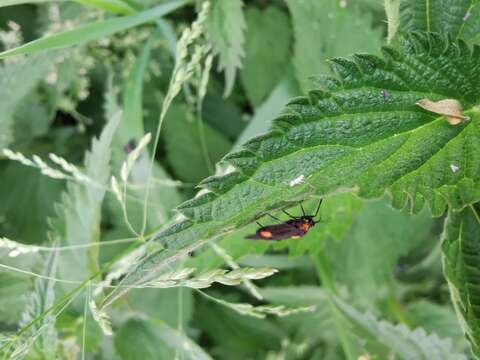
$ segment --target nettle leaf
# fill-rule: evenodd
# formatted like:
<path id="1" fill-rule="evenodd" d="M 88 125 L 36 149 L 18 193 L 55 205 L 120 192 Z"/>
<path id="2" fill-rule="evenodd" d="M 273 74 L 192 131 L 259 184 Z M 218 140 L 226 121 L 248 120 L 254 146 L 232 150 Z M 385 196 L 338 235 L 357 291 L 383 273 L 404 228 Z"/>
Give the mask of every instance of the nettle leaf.
<path id="1" fill-rule="evenodd" d="M 237 69 L 241 67 L 242 58 L 244 55 L 243 44 L 244 46 L 244 32 L 246 25 L 243 12 L 243 5 L 242 0 L 212 0 L 208 20 L 208 35 L 213 47 L 214 53 L 219 55 L 219 60 L 218 69 L 225 72 L 225 86 L 224 95 L 228 96 L 231 92 L 233 88 Z"/>
<path id="2" fill-rule="evenodd" d="M 35 286 L 34 290 L 30 295 L 19 324 L 20 328 L 24 327 L 30 324 L 54 304 L 55 296 L 54 288 L 56 283 L 55 278 L 58 265 L 58 251 L 52 251 L 49 255 L 45 262 L 44 274 L 45 278 L 38 278 L 35 282 Z M 20 344 L 19 348 L 23 348 L 22 351 L 29 351 L 32 358 L 44 359 L 55 358 L 57 342 L 57 332 L 55 326 L 56 317 L 52 314 L 48 314 L 40 321 L 34 324 L 20 339 Z"/>
<path id="3" fill-rule="evenodd" d="M 453 308 L 449 304 L 441 305 L 422 299 L 417 301 L 409 303 L 406 308 L 406 310 L 409 316 L 410 324 L 414 327 L 423 327 L 426 331 L 435 333 L 442 337 L 450 337 L 454 342 L 455 348 L 459 348 L 464 349 L 468 346 L 464 337 Z"/>
<path id="4" fill-rule="evenodd" d="M 392 283 L 396 265 L 401 257 L 405 256 L 427 242 L 432 233 L 434 222 L 425 210 L 419 214 L 411 216 L 403 212 L 395 211 L 388 206 L 385 201 L 366 202 L 348 232 L 344 237 L 344 241 L 331 244 L 328 248 L 328 256 L 331 261 L 333 272 L 339 283 L 346 285 L 349 290 L 350 298 L 354 304 L 373 311 L 378 301 L 385 297 L 385 293 Z"/>
<path id="5" fill-rule="evenodd" d="M 420 0 L 401 0 L 400 5 L 400 26 L 405 31 L 426 31 L 451 34 L 455 37 L 467 39 L 472 39 L 479 35 L 480 31 L 478 26 L 480 22 L 480 12 L 479 5 L 477 0 L 458 0 L 442 1 Z"/>
<path id="6" fill-rule="evenodd" d="M 443 262 L 444 272 L 448 281 L 452 300 L 464 332 L 471 345 L 472 351 L 477 357 L 480 356 L 480 282 L 479 276 L 480 242 L 479 244 L 480 232 L 480 225 L 477 210 L 472 206 L 460 212 L 450 212 L 445 224 L 442 247 L 443 253 Z"/>
<path id="7" fill-rule="evenodd" d="M 6 146 L 12 142 L 13 138 L 14 113 L 16 109 L 22 102 L 26 95 L 28 95 L 48 72 L 52 65 L 55 54 L 46 54 L 48 55 L 33 56 L 27 59 L 22 59 L 14 63 L 7 63 L 0 67 L 0 149 Z"/>
<path id="8" fill-rule="evenodd" d="M 93 181 L 82 183 L 68 183 L 66 192 L 62 194 L 61 202 L 56 205 L 56 216 L 50 222 L 50 239 L 62 245 L 83 245 L 100 241 L 100 227 L 101 207 L 110 175 L 111 146 L 113 137 L 119 123 L 120 113 L 107 123 L 99 138 L 93 140 L 91 150 L 85 155 L 85 168 L 84 173 Z M 93 247 L 86 251 L 82 248 L 63 253 L 59 261 L 59 278 L 83 281 L 86 274 L 92 274 L 98 270 L 97 257 L 98 247 Z"/>
<path id="9" fill-rule="evenodd" d="M 311 77 L 320 73 L 326 73 L 330 70 L 327 61 L 330 57 L 351 55 L 354 51 L 367 52 L 375 52 L 381 47 L 382 32 L 378 29 L 372 29 L 371 19 L 359 10 L 356 2 L 348 2 L 346 6 L 342 5 L 340 1 L 336 0 L 310 1 L 286 0 L 287 5 L 291 14 L 295 40 L 293 62 L 295 69 L 296 77 L 304 91 L 312 89 Z"/>
<path id="10" fill-rule="evenodd" d="M 478 43 L 480 39 L 480 3 L 477 1 L 472 1 L 472 5 L 464 16 L 463 15 L 464 26 L 461 28 L 459 37 L 466 39 L 471 43 Z"/>
<path id="11" fill-rule="evenodd" d="M 211 360 L 212 358 L 198 345 L 183 333 L 175 329 L 160 321 L 146 321 L 132 317 L 121 326 L 114 339 L 115 347 L 117 352 L 123 360 L 146 359 L 158 360 L 165 359 L 171 359 L 178 356 L 187 360 L 191 359 L 200 360 Z"/>
<path id="12" fill-rule="evenodd" d="M 421 328 L 412 330 L 402 324 L 396 325 L 390 323 L 386 321 L 380 320 L 369 314 L 362 314 L 348 304 L 336 298 L 335 301 L 337 307 L 342 313 L 352 326 L 352 330 L 364 341 L 365 350 L 369 351 L 372 355 L 376 355 L 383 359 L 391 358 L 407 360 L 428 360 L 432 359 L 445 360 L 467 360 L 467 356 L 453 351 L 451 339 L 441 339 L 435 334 L 427 334 L 425 330 Z"/>
<path id="13" fill-rule="evenodd" d="M 32 281 L 29 279 L 17 274 L 11 272 L 3 271 L 0 274 L 0 322 L 10 325 L 17 324 L 28 300 L 29 300 L 28 296 L 30 291 Z"/>
<path id="14" fill-rule="evenodd" d="M 253 7 L 249 7 L 246 12 L 247 28 L 245 50 L 245 59 L 241 74 L 241 79 L 247 95 L 250 101 L 255 107 L 259 106 L 282 78 L 287 70 L 286 68 L 291 57 L 290 53 L 291 39 L 292 41 L 291 27 L 288 16 L 273 5 L 264 10 L 260 10 Z"/>
<path id="15" fill-rule="evenodd" d="M 349 191 L 365 198 L 376 198 L 387 192 L 391 195 L 394 208 L 406 208 L 417 214 L 427 203 L 435 217 L 442 215 L 448 205 L 454 209 L 459 209 L 480 199 L 478 184 L 480 180 L 479 153 L 475 150 L 480 144 L 478 127 L 479 115 L 475 106 L 480 94 L 480 48 L 475 47 L 473 52 L 462 42 L 449 42 L 437 36 L 417 33 L 406 38 L 400 51 L 384 48 L 384 59 L 370 55 L 357 55 L 351 60 L 340 58 L 332 60 L 332 67 L 338 77 L 323 77 L 324 88 L 310 92 L 308 96 L 296 98 L 289 103 L 281 116 L 275 120 L 271 131 L 246 143 L 242 150 L 227 155 L 223 160 L 229 173 L 208 178 L 198 185 L 203 188 L 195 197 L 178 208 L 184 219 L 156 235 L 157 241 L 165 247 L 146 258 L 131 275 L 124 279 L 125 283 L 142 281 L 151 276 L 164 265 L 199 246 L 204 242 L 245 225 L 269 211 L 295 205 L 312 196 L 323 197 Z M 461 102 L 470 121 L 453 126 L 443 117 L 420 108 L 414 103 L 423 98 L 438 100 L 445 98 L 455 98 Z"/>
<path id="16" fill-rule="evenodd" d="M 214 163 L 221 159 L 231 148 L 231 143 L 219 132 L 212 128 L 207 123 L 203 124 L 203 135 L 199 131 L 199 126 L 198 121 L 202 121 L 189 112 L 185 106 L 173 105 L 169 110 L 169 114 L 167 115 L 163 132 L 166 150 L 166 155 L 173 172 L 177 178 L 188 183 L 193 183 L 197 182 L 211 174 L 208 166 L 209 162 Z M 202 151 L 201 136 L 205 139 L 206 154 Z M 180 147 L 179 144 L 185 145 Z"/>

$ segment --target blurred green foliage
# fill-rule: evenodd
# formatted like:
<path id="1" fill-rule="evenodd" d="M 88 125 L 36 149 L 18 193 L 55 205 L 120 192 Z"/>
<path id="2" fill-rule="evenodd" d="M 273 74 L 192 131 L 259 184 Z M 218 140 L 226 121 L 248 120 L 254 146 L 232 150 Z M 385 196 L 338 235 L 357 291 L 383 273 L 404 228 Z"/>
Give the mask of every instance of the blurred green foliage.
<path id="1" fill-rule="evenodd" d="M 52 152 L 74 164 L 94 182 L 81 182 L 72 175 L 66 180 L 45 176 L 37 169 L 0 158 L 0 240 L 9 239 L 20 244 L 61 248 L 46 255 L 39 248 L 19 254 L 0 241 L 0 352 L 5 358 L 126 360 L 135 359 L 349 359 L 468 359 L 471 351 L 462 331 L 469 329 L 468 339 L 476 349 L 479 329 L 475 303 L 465 302 L 465 293 L 476 297 L 478 269 L 468 261 L 477 258 L 476 237 L 466 236 L 469 248 L 460 247 L 459 224 L 468 223 L 470 235 L 479 232 L 473 214 L 450 216 L 446 249 L 457 256 L 446 268 L 456 308 L 467 324 L 458 321 L 442 271 L 441 236 L 445 214 L 433 219 L 427 210 L 415 215 L 392 209 L 387 198 L 365 201 L 352 194 L 336 194 L 323 202 L 320 223 L 303 238 L 275 243 L 244 239 L 258 229 L 256 223 L 219 238 L 215 246 L 207 244 L 183 257 L 176 268 L 193 267 L 199 272 L 240 267 L 273 267 L 280 271 L 270 278 L 237 286 L 218 285 L 200 291 L 188 288 L 156 289 L 133 289 L 107 309 L 114 334 L 107 335 L 89 301 L 100 302 L 145 252 L 157 250 L 157 245 L 143 241 L 178 216 L 174 207 L 197 194 L 196 184 L 207 176 L 227 172 L 216 162 L 249 139 L 265 132 L 289 99 L 317 86 L 314 75 L 331 73 L 327 59 L 357 52 L 379 53 L 386 40 L 386 20 L 381 0 L 212 0 L 205 27 L 206 48 L 215 56 L 200 107 L 198 84 L 185 80 L 166 116 L 156 148 L 153 139 L 133 163 L 122 209 L 109 177 L 120 178 L 124 163 L 146 132 L 155 134 L 162 103 L 166 99 L 182 33 L 198 16 L 202 1 L 125 0 L 105 1 L 8 1 L 0 4 L 0 66 L 0 149 L 7 148 L 46 160 Z M 480 14 L 477 2 L 432 0 L 431 24 L 425 17 L 426 1 L 399 1 L 400 29 L 392 44 L 396 47 L 399 35 L 413 30 L 436 30 L 477 43 Z M 233 304 L 315 306 L 311 312 L 258 318 L 238 312 L 211 297 Z M 316 207 L 316 199 L 303 204 L 310 213 Z M 299 216 L 299 207 L 288 209 Z M 101 289 L 102 280 L 112 281 Z M 274 222 L 266 216 L 261 223 Z"/>

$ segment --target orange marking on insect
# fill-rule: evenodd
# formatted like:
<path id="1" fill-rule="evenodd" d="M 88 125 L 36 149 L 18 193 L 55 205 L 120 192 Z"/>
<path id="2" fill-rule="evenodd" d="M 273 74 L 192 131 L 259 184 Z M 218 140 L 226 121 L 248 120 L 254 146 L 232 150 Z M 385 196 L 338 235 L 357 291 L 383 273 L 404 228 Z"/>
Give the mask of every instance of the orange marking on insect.
<path id="1" fill-rule="evenodd" d="M 271 232 L 266 230 L 261 230 L 263 231 L 260 231 L 259 235 L 263 238 L 272 238 L 272 234 Z"/>
<path id="2" fill-rule="evenodd" d="M 307 232 L 311 227 L 312 226 L 308 223 L 304 223 L 300 225 L 301 229 Z"/>

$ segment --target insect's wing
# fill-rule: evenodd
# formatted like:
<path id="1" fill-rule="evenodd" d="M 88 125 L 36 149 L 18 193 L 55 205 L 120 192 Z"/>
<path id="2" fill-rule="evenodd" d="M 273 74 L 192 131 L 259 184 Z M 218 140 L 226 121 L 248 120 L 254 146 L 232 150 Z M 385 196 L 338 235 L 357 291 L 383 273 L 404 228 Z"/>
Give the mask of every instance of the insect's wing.
<path id="1" fill-rule="evenodd" d="M 296 227 L 290 223 L 283 223 L 281 224 L 271 225 L 262 228 L 258 230 L 256 234 L 246 237 L 249 239 L 280 240 L 287 239 L 294 237 L 297 237 L 305 235 L 305 231 Z"/>

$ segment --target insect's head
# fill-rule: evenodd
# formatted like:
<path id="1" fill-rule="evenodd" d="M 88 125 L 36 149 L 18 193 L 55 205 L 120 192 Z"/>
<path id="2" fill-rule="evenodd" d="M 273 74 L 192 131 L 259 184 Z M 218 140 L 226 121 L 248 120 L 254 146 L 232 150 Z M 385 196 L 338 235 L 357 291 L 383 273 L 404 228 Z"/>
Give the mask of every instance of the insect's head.
<path id="1" fill-rule="evenodd" d="M 302 227 L 304 227 L 306 231 L 307 231 L 314 226 L 317 222 L 314 217 L 315 216 L 304 215 L 306 216 L 302 216 L 300 219 L 302 222 Z"/>

